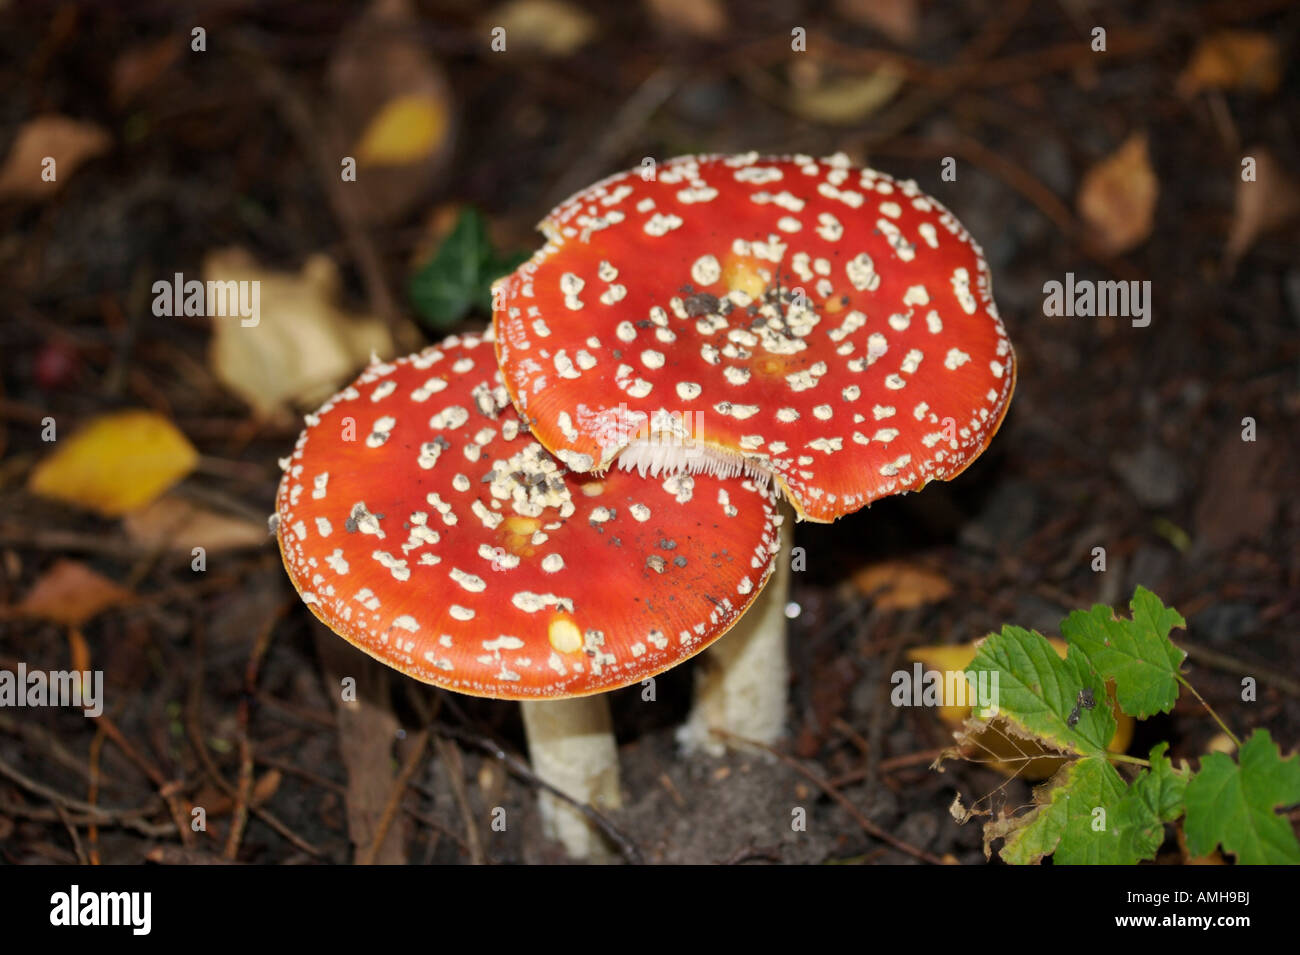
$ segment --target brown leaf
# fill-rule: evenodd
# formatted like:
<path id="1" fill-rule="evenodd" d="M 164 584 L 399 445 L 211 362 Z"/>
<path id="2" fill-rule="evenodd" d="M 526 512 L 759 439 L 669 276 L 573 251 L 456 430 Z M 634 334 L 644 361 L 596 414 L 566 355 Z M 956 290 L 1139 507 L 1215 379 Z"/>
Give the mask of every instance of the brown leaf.
<path id="1" fill-rule="evenodd" d="M 35 582 L 31 590 L 16 609 L 22 615 L 39 618 L 68 626 L 79 626 L 106 610 L 126 603 L 133 599 L 132 594 L 80 562 L 61 558 Z"/>
<path id="2" fill-rule="evenodd" d="M 1275 93 L 1280 83 L 1282 70 L 1278 44 L 1272 35 L 1260 31 L 1222 30 L 1202 39 L 1177 82 L 1178 92 L 1184 96 L 1193 96 L 1206 89 L 1226 89 L 1252 91 L 1264 94 Z"/>
<path id="3" fill-rule="evenodd" d="M 1233 268 L 1262 234 L 1281 227 L 1300 215 L 1300 190 L 1295 181 L 1287 176 L 1282 165 L 1268 150 L 1260 148 L 1248 152 L 1248 157 L 1255 159 L 1255 180 L 1251 182 L 1238 179 L 1233 218 L 1225 248 L 1225 259 L 1229 270 Z"/>
<path id="4" fill-rule="evenodd" d="M 107 151 L 112 143 L 107 132 L 97 125 L 58 115 L 44 115 L 22 124 L 0 171 L 0 198 L 47 198 L 55 194 L 78 167 L 87 161 Z M 44 178 L 47 157 L 54 160 L 53 179 L 47 182 Z"/>
<path id="5" fill-rule="evenodd" d="M 125 517 L 123 526 L 132 541 L 150 548 L 189 551 L 200 545 L 210 554 L 229 550 L 258 548 L 266 545 L 268 535 L 266 525 L 244 518 L 220 514 L 176 495 L 168 495 Z"/>
<path id="6" fill-rule="evenodd" d="M 183 49 L 183 43 L 177 35 L 170 35 L 160 39 L 132 46 L 119 56 L 114 63 L 111 83 L 113 104 L 120 109 L 131 101 L 140 93 L 160 80 L 176 61 Z"/>
<path id="7" fill-rule="evenodd" d="M 720 0 L 645 0 L 645 4 L 653 20 L 667 32 L 683 34 L 702 39 L 718 39 L 728 28 L 727 12 Z"/>
<path id="8" fill-rule="evenodd" d="M 1254 441 L 1242 441 L 1235 432 L 1221 441 L 1209 457 L 1194 514 L 1195 539 L 1194 554 L 1202 555 L 1230 549 L 1241 541 L 1260 540 L 1275 523 L 1281 502 L 1279 490 L 1291 465 L 1286 451 L 1264 437 Z"/>
<path id="9" fill-rule="evenodd" d="M 338 155 L 355 157 L 358 167 L 355 181 L 342 181 L 342 197 L 362 223 L 383 224 L 395 221 L 421 204 L 436 185 L 452 154 L 455 130 L 453 96 L 445 75 L 417 34 L 419 23 L 407 0 L 375 0 L 344 34 L 330 61 L 327 75 L 332 123 L 328 131 Z"/>
<path id="10" fill-rule="evenodd" d="M 879 608 L 890 610 L 910 609 L 943 600 L 952 593 L 951 583 L 940 574 L 921 566 L 900 561 L 886 561 L 869 565 L 855 572 L 852 579 L 855 586 Z"/>
<path id="11" fill-rule="evenodd" d="M 1151 233 L 1159 189 L 1158 181 L 1149 161 L 1146 133 L 1134 133 L 1112 154 L 1089 169 L 1084 176 L 1078 196 L 1078 211 L 1099 251 L 1108 255 L 1122 254 L 1142 243 Z"/>

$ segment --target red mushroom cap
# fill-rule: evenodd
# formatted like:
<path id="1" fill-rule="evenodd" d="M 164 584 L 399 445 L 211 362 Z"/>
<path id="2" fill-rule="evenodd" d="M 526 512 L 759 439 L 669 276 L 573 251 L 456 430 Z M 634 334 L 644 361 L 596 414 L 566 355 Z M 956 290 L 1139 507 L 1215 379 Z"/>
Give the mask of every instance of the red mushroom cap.
<path id="1" fill-rule="evenodd" d="M 391 363 L 377 363 L 313 414 L 289 459 L 277 498 L 278 534 L 284 563 L 296 588 L 317 618 L 357 647 L 411 677 L 458 692 L 504 699 L 563 698 L 614 689 L 662 671 L 701 651 L 730 627 L 760 591 L 771 570 L 781 520 L 774 502 L 749 480 L 680 475 L 656 482 L 618 471 L 603 477 L 569 474 L 535 441 L 508 402 L 488 340 L 469 334 Z"/>
<path id="2" fill-rule="evenodd" d="M 989 271 L 978 247 L 954 217 L 913 183 L 852 166 L 844 156 L 764 158 L 751 155 L 677 158 L 659 166 L 651 182 L 638 169 L 615 175 L 566 200 L 540 224 L 548 244 L 497 287 L 496 339 L 504 383 L 540 441 L 575 470 L 604 469 L 619 455 L 619 465 L 645 471 L 772 472 L 801 517 L 827 522 L 886 496 L 956 476 L 979 455 L 999 426 L 1014 388 L 1014 355 L 991 296 Z"/>

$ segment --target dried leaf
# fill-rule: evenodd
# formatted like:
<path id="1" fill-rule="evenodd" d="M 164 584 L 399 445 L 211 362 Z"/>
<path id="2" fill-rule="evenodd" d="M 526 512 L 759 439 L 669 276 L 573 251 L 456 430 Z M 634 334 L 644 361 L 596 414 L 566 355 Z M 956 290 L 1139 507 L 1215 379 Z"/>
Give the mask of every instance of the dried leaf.
<path id="1" fill-rule="evenodd" d="M 245 548 L 257 548 L 266 544 L 268 533 L 265 525 L 248 519 L 220 514 L 178 496 L 168 495 L 125 517 L 124 528 L 132 541 L 150 548 L 189 551 L 199 545 L 209 553 Z"/>
<path id="2" fill-rule="evenodd" d="M 355 150 L 358 166 L 403 165 L 419 161 L 427 157 L 440 147 L 448 131 L 449 119 L 445 100 L 426 94 L 398 96 L 384 105 L 367 126 Z"/>
<path id="3" fill-rule="evenodd" d="M 78 167 L 87 161 L 107 151 L 111 144 L 111 137 L 100 126 L 59 115 L 45 115 L 22 124 L 0 171 L 0 198 L 47 198 L 55 194 Z M 53 179 L 47 182 L 43 177 L 47 157 L 54 160 Z"/>
<path id="4" fill-rule="evenodd" d="M 61 558 L 36 581 L 31 590 L 16 609 L 22 615 L 44 619 L 67 626 L 80 626 L 106 610 L 130 602 L 133 594 L 79 562 Z"/>
<path id="5" fill-rule="evenodd" d="M 150 411 L 132 410 L 103 415 L 68 439 L 59 442 L 55 452 L 37 466 L 28 480 L 28 489 L 36 494 L 115 518 L 148 504 L 189 473 L 198 461 L 198 454 L 182 433 L 166 418 Z"/>
<path id="6" fill-rule="evenodd" d="M 727 12 L 720 0 L 644 0 L 652 19 L 668 32 L 684 34 L 702 39 L 718 39 L 728 28 Z"/>
<path id="7" fill-rule="evenodd" d="M 580 8 L 564 0 L 512 0 L 488 14 L 485 22 L 490 27 L 503 27 L 506 32 L 506 51 L 521 49 L 535 51 L 553 57 L 565 57 L 574 53 L 594 37 L 597 25 L 595 20 Z"/>
<path id="8" fill-rule="evenodd" d="M 900 561 L 885 561 L 869 565 L 855 572 L 852 579 L 855 586 L 879 608 L 889 610 L 905 610 L 941 601 L 951 594 L 952 586 L 944 576 L 921 566 Z"/>
<path id="9" fill-rule="evenodd" d="M 1300 188 L 1286 173 L 1281 163 L 1266 149 L 1256 149 L 1248 154 L 1255 162 L 1255 181 L 1237 180 L 1234 214 L 1225 249 L 1225 258 L 1229 268 L 1235 268 L 1236 264 L 1262 234 L 1281 227 L 1300 215 Z"/>
<path id="10" fill-rule="evenodd" d="M 328 65 L 329 122 L 326 126 L 338 155 L 351 155 L 358 163 L 357 179 L 342 181 L 342 197 L 358 220 L 369 225 L 391 223 L 422 205 L 438 184 L 455 145 L 454 99 L 445 74 L 419 35 L 420 22 L 407 0 L 376 0 L 346 30 Z"/>
<path id="11" fill-rule="evenodd" d="M 1206 89 L 1221 89 L 1242 90 L 1270 94 L 1278 90 L 1282 71 L 1279 47 L 1273 36 L 1264 32 L 1239 30 L 1222 30 L 1202 39 L 1177 82 L 1178 93 L 1185 96 L 1193 96 Z"/>
<path id="12" fill-rule="evenodd" d="M 1111 255 L 1121 254 L 1141 244 L 1151 233 L 1159 188 L 1158 181 L 1149 161 L 1146 133 L 1134 133 L 1115 152 L 1088 170 L 1083 179 L 1078 198 L 1079 213 L 1101 252 Z"/>
<path id="13" fill-rule="evenodd" d="M 238 318 L 215 318 L 209 361 L 217 378 L 264 417 L 292 404 L 308 407 L 320 403 L 373 354 L 391 355 L 394 346 L 386 326 L 379 319 L 349 314 L 335 304 L 340 292 L 337 269 L 331 259 L 319 254 L 309 258 L 298 273 L 272 271 L 261 268 L 244 249 L 211 252 L 203 262 L 204 281 L 259 281 L 259 317 L 256 325 L 244 325 Z"/>
<path id="14" fill-rule="evenodd" d="M 133 46 L 118 57 L 113 66 L 111 86 L 113 104 L 119 108 L 127 104 L 140 93 L 158 81 L 171 67 L 182 52 L 183 44 L 177 35 L 169 35 L 160 39 Z"/>
<path id="15" fill-rule="evenodd" d="M 812 121 L 832 125 L 856 125 L 877 111 L 892 99 L 904 83 L 905 77 L 896 66 L 883 65 L 874 71 L 864 74 L 850 74 L 826 77 L 813 86 L 806 88 L 796 86 L 789 95 L 789 107 L 795 114 Z"/>

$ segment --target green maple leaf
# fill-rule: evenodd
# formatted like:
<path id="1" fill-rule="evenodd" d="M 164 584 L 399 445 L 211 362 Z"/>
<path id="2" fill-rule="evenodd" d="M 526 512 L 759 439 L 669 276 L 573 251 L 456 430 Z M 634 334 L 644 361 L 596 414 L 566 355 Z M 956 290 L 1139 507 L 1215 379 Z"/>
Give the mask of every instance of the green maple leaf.
<path id="1" fill-rule="evenodd" d="M 491 285 L 497 279 L 511 271 L 527 258 L 526 254 L 500 255 L 492 248 L 483 217 L 472 207 L 466 207 L 461 213 L 452 231 L 444 240 L 433 257 L 411 277 L 408 294 L 422 324 L 437 332 L 445 332 L 473 310 L 489 316 L 492 311 Z"/>
<path id="2" fill-rule="evenodd" d="M 1300 848 L 1289 820 L 1275 811 L 1300 803 L 1300 756 L 1282 759 L 1278 748 L 1267 731 L 1259 728 L 1242 745 L 1237 763 L 1224 753 L 1210 753 L 1202 759 L 1200 771 L 1188 783 L 1185 796 L 1187 814 L 1185 828 L 1189 852 L 1196 856 L 1207 855 L 1219 844 L 1244 864 L 1300 864 Z"/>
<path id="3" fill-rule="evenodd" d="M 1184 770 L 1175 769 L 1165 754 L 1169 744 L 1162 742 L 1153 747 L 1149 755 L 1150 768 L 1142 771 L 1129 787 L 1116 812 L 1116 822 L 1121 834 L 1121 843 L 1124 853 L 1135 859 L 1153 859 L 1164 838 L 1163 823 L 1175 821 L 1184 811 L 1184 799 L 1189 774 Z"/>
<path id="4" fill-rule="evenodd" d="M 997 718 L 1005 722 L 1013 733 L 1037 739 L 1052 748 L 1082 756 L 1105 757 L 1107 744 L 1115 732 L 1115 722 L 1108 705 L 1104 680 L 1092 671 L 1080 650 L 1071 646 L 1063 660 L 1043 635 L 1008 625 L 999 633 L 992 634 L 980 644 L 967 672 L 989 671 L 988 686 L 996 676 L 995 706 L 974 709 L 976 719 Z M 1081 704 L 1080 693 L 1093 702 L 1091 708 Z"/>
<path id="5" fill-rule="evenodd" d="M 1087 757 L 1070 762 L 1046 783 L 1035 790 L 1036 808 L 1012 819 L 1019 824 L 1011 828 L 1000 854 L 1005 861 L 1014 864 L 1034 864 L 1050 853 L 1058 864 L 1119 864 L 1137 861 L 1126 856 L 1121 832 L 1113 823 L 1126 789 L 1123 779 L 1104 757 Z"/>
<path id="6" fill-rule="evenodd" d="M 1185 627 L 1185 621 L 1174 609 L 1165 607 L 1155 594 L 1139 586 L 1131 600 L 1132 619 L 1116 619 L 1111 608 L 1099 604 L 1088 611 L 1074 611 L 1062 624 L 1062 636 L 1081 651 L 1095 671 L 1115 681 L 1117 702 L 1124 713 L 1140 719 L 1171 710 L 1178 696 L 1179 667 L 1187 654 L 1168 639 L 1173 627 Z"/>

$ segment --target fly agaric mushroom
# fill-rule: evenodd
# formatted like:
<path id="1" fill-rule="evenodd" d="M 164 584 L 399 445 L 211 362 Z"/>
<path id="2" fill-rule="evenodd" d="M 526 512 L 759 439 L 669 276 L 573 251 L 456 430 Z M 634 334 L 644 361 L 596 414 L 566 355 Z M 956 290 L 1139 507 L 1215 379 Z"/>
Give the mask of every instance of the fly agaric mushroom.
<path id="1" fill-rule="evenodd" d="M 595 694 L 646 679 L 697 653 L 726 631 L 761 590 L 771 569 L 781 518 L 772 499 L 751 481 L 682 475 L 651 482 L 621 471 L 602 476 L 568 474 L 532 437 L 507 400 L 488 339 L 467 334 L 390 363 L 376 363 L 311 416 L 285 468 L 277 499 L 278 534 L 284 563 L 302 599 L 325 625 L 371 656 L 417 680 L 468 695 L 523 701 L 524 722 L 537 775 L 580 801 L 616 807 L 619 800 L 616 756 L 606 700 Z M 544 824 L 576 856 L 598 847 L 583 817 L 547 793 L 541 802 Z"/>
<path id="2" fill-rule="evenodd" d="M 539 226 L 548 242 L 497 288 L 494 322 L 503 381 L 539 441 L 574 470 L 599 472 L 614 465 L 654 476 L 677 473 L 770 475 L 800 518 L 826 523 L 887 496 L 957 476 L 982 452 L 1004 416 L 1015 383 L 1014 355 L 991 296 L 990 273 L 980 250 L 955 217 L 911 182 L 852 165 L 842 154 L 818 161 L 806 156 L 767 158 L 751 155 L 687 157 L 609 177 L 563 202 Z M 750 695 L 756 685 L 778 688 L 775 700 L 698 701 L 696 712 L 744 713 L 726 729 L 764 738 L 784 713 L 784 619 L 771 611 L 715 649 L 780 671 L 766 679 L 740 678 Z M 750 653 L 743 645 L 752 638 L 779 649 Z M 764 597 L 779 609 L 786 597 L 771 587 Z M 730 694 L 724 672 L 718 693 Z"/>

